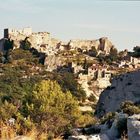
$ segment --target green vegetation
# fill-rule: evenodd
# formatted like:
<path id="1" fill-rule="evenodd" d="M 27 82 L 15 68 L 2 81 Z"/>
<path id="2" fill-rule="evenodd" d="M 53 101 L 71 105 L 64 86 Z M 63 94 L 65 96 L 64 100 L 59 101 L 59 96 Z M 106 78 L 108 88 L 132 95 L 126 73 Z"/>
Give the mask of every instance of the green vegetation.
<path id="1" fill-rule="evenodd" d="M 88 100 L 92 102 L 96 102 L 96 98 L 92 93 L 88 98 Z"/>
<path id="2" fill-rule="evenodd" d="M 60 135 L 64 133 L 64 131 L 65 131 L 71 128 L 76 125 L 76 120 L 80 117 L 80 113 L 78 109 L 78 105 L 77 101 L 73 98 L 70 92 L 63 93 L 63 92 L 57 82 L 48 80 L 44 80 L 37 84 L 36 84 L 31 94 L 27 96 L 28 104 L 27 102 L 23 111 L 24 116 L 30 116 L 35 124 L 37 124 L 37 128 L 41 131 L 41 134 L 43 132 L 47 134 L 53 133 L 53 135 Z"/>
<path id="3" fill-rule="evenodd" d="M 91 114 L 82 114 L 79 109 L 79 101 L 84 101 L 86 96 L 85 93 L 75 79 L 74 75 L 69 73 L 54 73 L 46 72 L 45 67 L 39 63 L 39 58 L 35 53 L 35 55 L 28 50 L 24 49 L 18 49 L 8 52 L 10 52 L 11 61 L 4 64 L 2 62 L 0 65 L 0 111 L 0 131 L 3 135 L 0 136 L 3 140 L 5 135 L 8 138 L 18 135 L 34 135 L 34 139 L 47 139 L 61 136 L 65 133 L 70 131 L 74 127 L 80 127 L 84 126 L 89 125 L 95 122 L 95 121 Z M 7 123 L 10 118 L 14 118 L 15 122 L 13 126 Z M 8 129 L 8 131 L 4 131 L 4 128 Z"/>
<path id="4" fill-rule="evenodd" d="M 123 102 L 121 105 L 121 108 L 123 112 L 129 114 L 127 115 L 139 114 L 140 112 L 140 106 L 136 106 L 134 103 L 130 101 L 125 101 L 127 102 Z"/>
<path id="5" fill-rule="evenodd" d="M 25 40 L 21 41 L 20 44 L 21 44 L 20 47 L 25 50 L 29 50 L 31 48 L 31 44 L 28 40 L 28 37 L 26 37 Z"/>
<path id="6" fill-rule="evenodd" d="M 115 113 L 114 112 L 110 112 L 108 113 L 104 116 L 102 117 L 100 121 L 101 121 L 101 124 L 104 124 L 106 122 L 111 121 L 109 120 L 114 119 L 115 115 Z"/>
<path id="7" fill-rule="evenodd" d="M 133 48 L 133 52 L 134 51 L 132 54 L 132 56 L 136 57 L 140 57 L 140 46 L 137 46 Z"/>

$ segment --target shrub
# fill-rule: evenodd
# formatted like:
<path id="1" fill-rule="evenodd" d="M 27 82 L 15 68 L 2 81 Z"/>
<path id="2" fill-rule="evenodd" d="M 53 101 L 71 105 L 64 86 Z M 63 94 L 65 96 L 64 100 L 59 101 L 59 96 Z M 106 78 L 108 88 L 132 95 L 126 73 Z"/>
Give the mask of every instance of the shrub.
<path id="1" fill-rule="evenodd" d="M 125 118 L 122 119 L 117 122 L 117 128 L 119 133 L 119 137 L 118 135 L 119 139 L 121 136 L 125 136 L 127 133 L 127 119 Z"/>
<path id="2" fill-rule="evenodd" d="M 129 114 L 127 115 L 139 114 L 140 112 L 140 107 L 138 107 L 135 105 L 134 104 L 134 103 L 130 101 L 126 101 L 125 103 L 124 101 L 121 105 L 121 110 L 122 108 L 123 112 Z"/>
<path id="3" fill-rule="evenodd" d="M 104 116 L 101 118 L 101 124 L 104 124 L 106 122 L 112 120 L 110 119 L 114 119 L 115 115 L 115 113 L 114 112 L 110 112 L 108 113 Z"/>
<path id="4" fill-rule="evenodd" d="M 38 129 L 40 129 L 40 131 L 48 133 L 52 133 L 56 136 L 62 134 L 63 132 L 71 127 L 76 125 L 76 120 L 80 117 L 80 113 L 78 108 L 78 104 L 74 98 L 72 96 L 70 92 L 63 93 L 63 92 L 57 82 L 48 80 L 44 80 L 42 81 L 36 85 L 32 93 L 32 95 L 30 103 L 28 103 L 26 107 L 28 114 L 33 120 L 37 125 Z"/>
<path id="5" fill-rule="evenodd" d="M 88 98 L 88 100 L 92 102 L 96 102 L 96 98 L 92 93 Z"/>

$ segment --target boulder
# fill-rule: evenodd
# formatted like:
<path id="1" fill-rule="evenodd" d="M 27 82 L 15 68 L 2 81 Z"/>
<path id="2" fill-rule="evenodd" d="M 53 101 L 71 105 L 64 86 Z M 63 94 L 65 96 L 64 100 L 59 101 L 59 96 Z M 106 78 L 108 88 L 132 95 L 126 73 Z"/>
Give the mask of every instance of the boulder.
<path id="1" fill-rule="evenodd" d="M 131 140 L 140 140 L 140 114 L 135 115 L 137 114 L 134 115 L 129 117 L 128 118 L 127 123 L 128 135 L 128 139 Z"/>
<path id="2" fill-rule="evenodd" d="M 70 140 L 110 140 L 106 134 L 99 135 L 97 134 L 95 135 L 91 135 L 87 136 L 83 135 L 77 136 L 71 136 L 67 139 Z"/>
<path id="3" fill-rule="evenodd" d="M 106 113 L 110 112 L 114 112 L 120 109 L 120 107 L 121 103 L 127 101 L 131 101 L 135 103 L 140 101 L 140 72 L 139 70 L 137 71 L 131 72 L 118 76 L 112 80 L 111 85 L 112 86 L 107 87 L 101 94 L 98 101 L 96 109 L 96 113 L 97 117 L 101 117 L 105 115 Z"/>

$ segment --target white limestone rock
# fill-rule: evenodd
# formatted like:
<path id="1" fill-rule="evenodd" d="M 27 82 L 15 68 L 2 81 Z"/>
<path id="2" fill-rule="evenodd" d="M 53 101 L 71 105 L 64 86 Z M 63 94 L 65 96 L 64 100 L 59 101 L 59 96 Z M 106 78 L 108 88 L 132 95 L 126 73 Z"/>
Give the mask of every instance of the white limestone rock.
<path id="1" fill-rule="evenodd" d="M 127 73 L 123 75 L 117 77 L 113 79 L 111 86 L 105 89 L 101 94 L 99 100 L 97 104 L 96 111 L 97 116 L 100 117 L 104 115 L 109 112 L 114 112 L 121 108 L 120 107 L 121 103 L 125 101 L 139 102 L 140 100 L 140 71 L 134 71 L 136 72 Z"/>
<path id="2" fill-rule="evenodd" d="M 83 135 L 75 136 L 71 136 L 67 139 L 70 140 L 110 140 L 106 134 L 101 134 L 103 135 L 96 134 L 98 135 L 91 135 L 87 136 Z"/>
<path id="3" fill-rule="evenodd" d="M 140 114 L 136 115 L 135 113 L 135 115 L 128 117 L 127 123 L 128 135 L 128 139 L 131 140 L 140 140 Z"/>

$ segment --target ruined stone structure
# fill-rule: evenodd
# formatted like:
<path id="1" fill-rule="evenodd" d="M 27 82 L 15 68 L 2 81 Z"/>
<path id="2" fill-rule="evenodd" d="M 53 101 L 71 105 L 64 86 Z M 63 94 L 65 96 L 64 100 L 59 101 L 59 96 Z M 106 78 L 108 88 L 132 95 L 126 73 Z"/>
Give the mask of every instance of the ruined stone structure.
<path id="1" fill-rule="evenodd" d="M 28 41 L 32 44 L 30 45 L 40 51 L 43 51 L 47 49 L 50 45 L 50 33 L 46 32 L 39 32 L 37 33 L 33 33 L 29 36 Z"/>
<path id="2" fill-rule="evenodd" d="M 32 32 L 32 28 L 27 27 L 29 28 L 24 28 L 19 30 L 15 29 L 4 29 L 4 38 L 11 38 L 9 39 L 14 40 L 14 48 L 19 48 L 21 44 L 21 41 L 25 40 L 25 38 L 31 43 L 31 47 L 35 48 L 36 49 L 40 52 L 45 52 L 43 53 L 49 54 L 55 51 L 53 50 L 59 42 L 59 40 L 52 38 L 51 37 L 49 32 L 42 32 L 34 33 Z"/>
<path id="3" fill-rule="evenodd" d="M 110 41 L 109 41 L 107 37 L 105 37 L 95 40 L 71 40 L 67 43 L 65 43 L 61 41 L 51 37 L 50 33 L 48 32 L 40 32 L 34 33 L 32 32 L 32 28 L 28 27 L 27 28 L 19 29 L 20 30 L 14 29 L 9 29 L 11 28 L 4 29 L 4 38 L 8 38 L 12 40 L 14 40 L 14 48 L 19 48 L 21 44 L 21 41 L 25 40 L 25 39 L 29 41 L 31 43 L 31 47 L 35 48 L 36 49 L 41 52 L 43 52 L 47 54 L 53 54 L 51 53 L 57 50 L 66 50 L 71 49 L 69 50 L 74 50 L 79 48 L 83 50 L 81 51 L 88 51 L 92 49 L 93 47 L 97 50 L 98 54 L 102 53 L 105 54 L 109 54 L 112 47 L 114 47 Z"/>
<path id="4" fill-rule="evenodd" d="M 104 78 L 109 79 L 111 78 L 111 72 L 107 70 L 108 69 L 104 66 L 102 66 L 94 64 L 92 66 L 88 68 L 88 76 L 89 76 L 94 79 Z"/>
<path id="5" fill-rule="evenodd" d="M 80 48 L 84 50 L 89 50 L 93 48 L 91 47 L 95 47 L 96 50 L 102 52 L 106 54 L 109 54 L 112 47 L 114 47 L 112 43 L 109 41 L 107 37 L 105 37 L 95 40 L 70 40 L 70 42 L 68 44 L 71 49 L 73 49 Z"/>
<path id="6" fill-rule="evenodd" d="M 19 29 L 21 30 L 6 28 L 8 29 L 4 29 L 4 38 L 11 38 L 13 36 L 18 37 L 16 36 L 21 35 L 26 36 L 26 37 L 31 35 L 32 33 L 32 28 L 28 27 L 27 28 Z"/>

